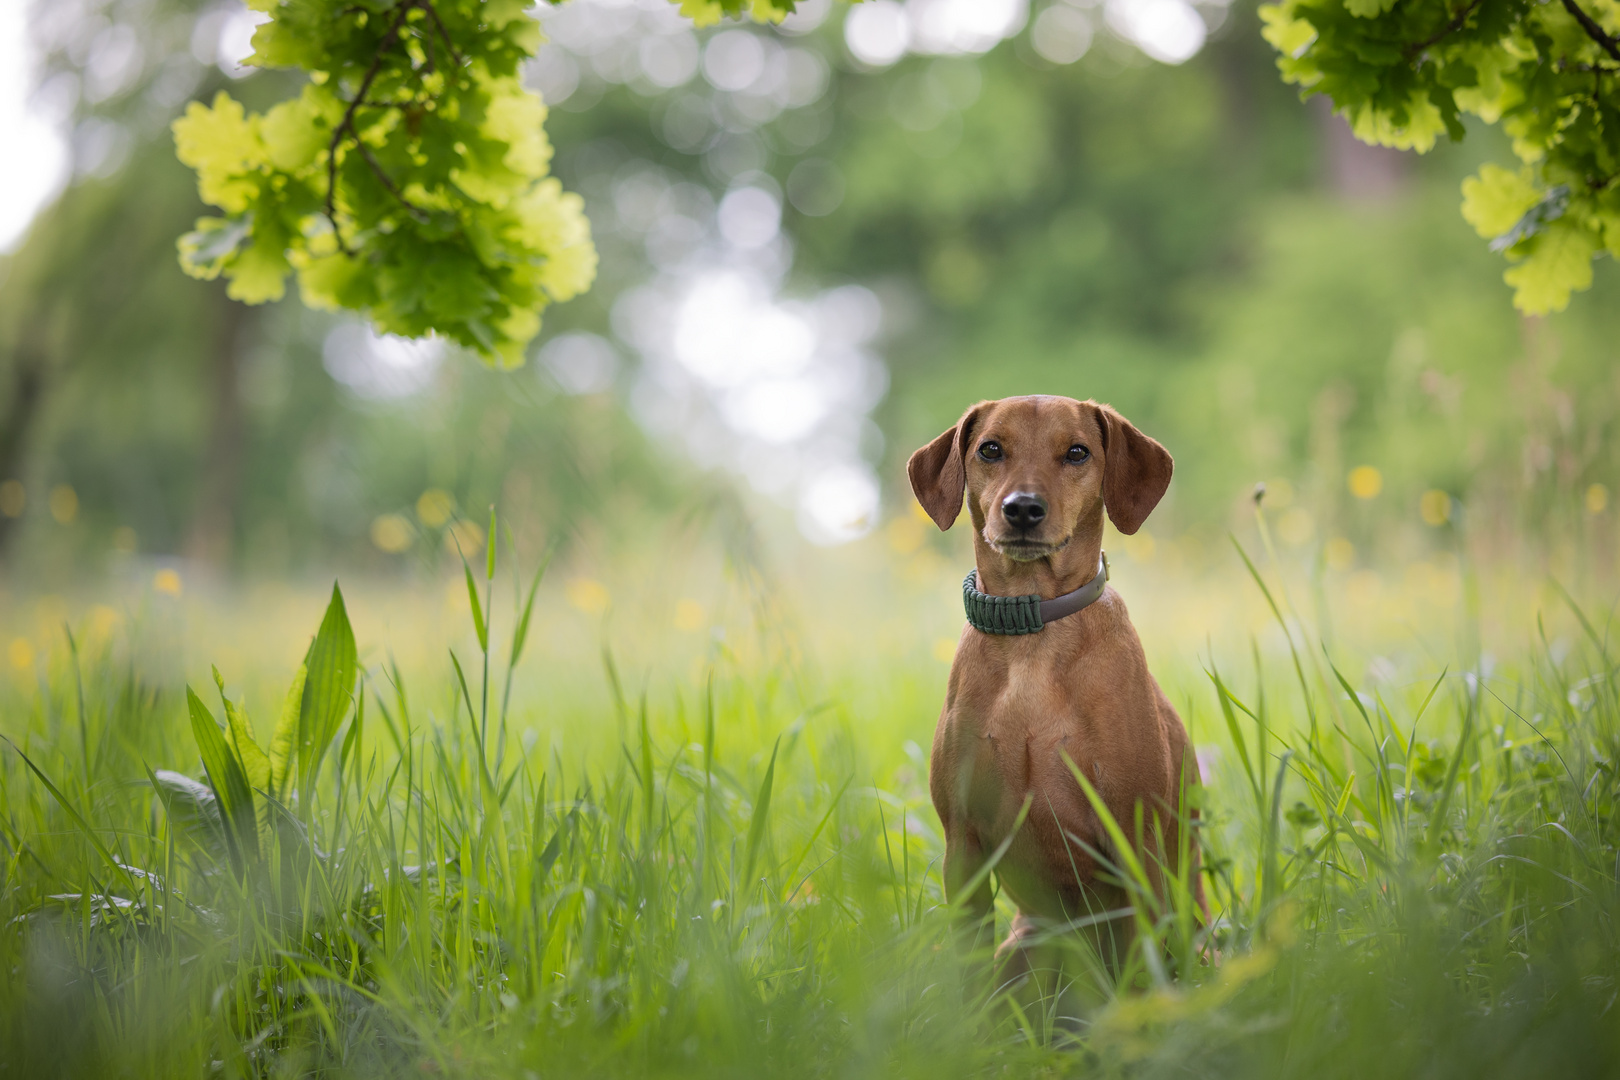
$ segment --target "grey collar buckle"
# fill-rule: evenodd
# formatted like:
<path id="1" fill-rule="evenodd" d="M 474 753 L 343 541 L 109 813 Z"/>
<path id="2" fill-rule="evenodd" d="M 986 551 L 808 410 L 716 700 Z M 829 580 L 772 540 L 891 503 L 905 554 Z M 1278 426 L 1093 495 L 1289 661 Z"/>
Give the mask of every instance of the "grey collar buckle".
<path id="1" fill-rule="evenodd" d="M 1097 573 L 1089 582 L 1077 589 L 1049 600 L 1042 600 L 1039 594 L 1016 596 L 994 596 L 978 591 L 976 568 L 968 573 L 963 583 L 963 598 L 967 620 L 974 628 L 986 633 L 998 635 L 1025 635 L 1039 632 L 1046 624 L 1071 615 L 1094 603 L 1104 592 L 1110 574 L 1105 551 L 1100 555 Z"/>

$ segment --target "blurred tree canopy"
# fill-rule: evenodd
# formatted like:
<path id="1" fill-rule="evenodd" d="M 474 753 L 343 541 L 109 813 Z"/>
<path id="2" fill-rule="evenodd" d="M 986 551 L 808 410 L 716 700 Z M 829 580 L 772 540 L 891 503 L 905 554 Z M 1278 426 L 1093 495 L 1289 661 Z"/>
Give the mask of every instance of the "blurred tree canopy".
<path id="1" fill-rule="evenodd" d="M 1464 112 L 1503 127 L 1523 167 L 1513 170 L 1489 163 L 1465 184 L 1464 217 L 1515 264 L 1505 274 L 1520 309 L 1534 315 L 1565 309 L 1571 293 L 1591 287 L 1593 258 L 1620 251 L 1620 102 L 1616 99 L 1612 76 L 1620 75 L 1620 8 L 1608 0 L 1562 0 L 1559 4 L 1512 0 L 1415 0 L 1286 0 L 1261 9 L 1267 39 L 1283 54 L 1277 62 L 1286 80 L 1304 87 L 1306 95 L 1325 94 L 1364 141 L 1425 152 L 1442 133 L 1459 142 L 1465 135 Z"/>
<path id="2" fill-rule="evenodd" d="M 443 507 L 481 508 L 496 499 L 523 535 L 633 536 L 647 515 L 701 513 L 732 485 L 703 482 L 703 469 L 745 476 L 755 463 L 791 449 L 801 470 L 840 447 L 883 481 L 889 513 L 907 512 L 901 463 L 978 397 L 1037 391 L 1111 400 L 1177 454 L 1178 482 L 1150 529 L 1164 537 L 1222 531 L 1258 478 L 1293 486 L 1299 543 L 1447 543 L 1461 516 L 1426 525 L 1418 502 L 1438 489 L 1488 520 L 1492 504 L 1537 528 L 1584 525 L 1589 488 L 1617 483 L 1614 282 L 1604 275 L 1556 321 L 1521 320 L 1505 302 L 1497 264 L 1456 216 L 1459 184 L 1505 146 L 1495 128 L 1421 158 L 1361 145 L 1324 110 L 1303 109 L 1277 78 L 1254 6 L 1199 7 L 1214 29 L 1200 53 L 1178 66 L 1153 62 L 1097 9 L 1037 0 L 1025 28 L 981 55 L 914 52 L 874 65 L 849 51 L 840 4 L 818 22 L 802 13 L 779 25 L 726 21 L 700 30 L 663 0 L 610 5 L 584 0 L 539 10 L 547 41 L 521 75 L 546 98 L 555 179 L 582 196 L 601 264 L 591 292 L 550 310 L 520 372 L 490 372 L 443 346 L 420 349 L 286 299 L 250 309 L 178 269 L 172 243 L 205 210 L 168 134 L 173 119 L 222 90 L 260 114 L 304 92 L 295 73 L 238 68 L 217 45 L 240 26 L 240 8 L 166 0 L 81 0 L 37 7 L 42 100 L 54 101 L 75 152 L 74 181 L 4 264 L 0 293 L 0 477 L 27 491 L 19 516 L 0 506 L 13 563 L 54 579 L 140 557 L 186 554 L 246 572 L 284 572 L 341 561 L 377 571 L 432 564 L 458 520 Z M 770 290 L 777 321 L 857 283 L 882 306 L 860 411 L 831 409 L 787 443 L 729 427 L 755 400 L 692 377 L 674 387 L 638 327 L 642 314 L 717 273 Z M 1346 490 L 1345 472 L 1361 464 L 1382 469 L 1383 493 L 1371 503 Z M 1061 61 L 1037 30 L 1090 27 Z M 135 40 L 139 59 L 108 75 L 113 43 Z M 714 401 L 701 425 L 675 407 L 700 396 Z M 76 513 L 52 513 L 51 492 L 76 491 Z M 410 215 L 384 190 L 377 212 Z M 654 321 L 665 342 L 685 331 Z"/>

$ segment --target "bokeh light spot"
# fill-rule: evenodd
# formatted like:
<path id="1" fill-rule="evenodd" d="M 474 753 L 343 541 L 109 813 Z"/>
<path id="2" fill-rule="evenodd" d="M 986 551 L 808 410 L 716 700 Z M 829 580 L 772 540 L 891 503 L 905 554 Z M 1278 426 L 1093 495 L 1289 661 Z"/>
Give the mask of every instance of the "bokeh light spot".
<path id="1" fill-rule="evenodd" d="M 1310 542 L 1315 536 L 1316 526 L 1314 517 L 1306 509 L 1297 507 L 1284 512 L 1278 522 L 1278 535 L 1285 544 L 1291 547 L 1301 547 Z"/>
<path id="2" fill-rule="evenodd" d="M 456 506 L 454 497 L 448 492 L 439 488 L 430 488 L 422 493 L 416 503 L 417 518 L 425 525 L 431 528 L 442 527 L 450 518 Z"/>
<path id="3" fill-rule="evenodd" d="M 153 579 L 153 588 L 157 592 L 162 594 L 179 597 L 183 591 L 183 584 L 180 574 L 172 568 L 165 568 L 156 572 Z"/>
<path id="4" fill-rule="evenodd" d="M 909 43 L 911 30 L 906 10 L 892 0 L 868 0 L 851 8 L 845 19 L 844 30 L 846 43 L 852 55 L 860 62 L 873 67 L 887 67 L 903 57 Z"/>
<path id="5" fill-rule="evenodd" d="M 48 499 L 48 506 L 53 519 L 63 525 L 71 524 L 77 516 L 79 505 L 77 494 L 71 486 L 60 483 L 51 489 Z"/>
<path id="6" fill-rule="evenodd" d="M 0 514 L 10 518 L 20 517 L 26 508 L 26 490 L 20 481 L 13 479 L 0 484 Z"/>
<path id="7" fill-rule="evenodd" d="M 685 632 L 692 632 L 700 629 L 704 622 L 706 613 L 702 604 L 690 598 L 682 598 L 677 602 L 674 615 L 673 624 L 676 629 Z"/>
<path id="8" fill-rule="evenodd" d="M 1089 49 L 1093 36 L 1093 29 L 1087 16 L 1077 9 L 1066 4 L 1058 3 L 1049 7 L 1037 18 L 1031 31 L 1031 44 L 1041 57 L 1055 64 L 1064 65 L 1071 64 L 1082 58 Z"/>
<path id="9" fill-rule="evenodd" d="M 116 609 L 103 604 L 93 605 L 88 614 L 87 623 L 90 639 L 105 642 L 122 623 L 123 617 Z"/>
<path id="10" fill-rule="evenodd" d="M 411 546 L 414 539 L 414 531 L 409 521 L 402 515 L 395 513 L 386 513 L 375 517 L 370 528 L 370 536 L 374 546 L 385 553 L 398 554 L 407 551 Z"/>
<path id="11" fill-rule="evenodd" d="M 1157 551 L 1157 541 L 1148 530 L 1143 529 L 1130 536 L 1121 535 L 1118 542 L 1128 557 L 1135 563 L 1145 563 L 1151 562 Z"/>
<path id="12" fill-rule="evenodd" d="M 1363 465 L 1352 469 L 1348 475 L 1347 481 L 1350 492 L 1358 499 L 1369 500 L 1378 496 L 1382 492 L 1384 480 L 1381 471 L 1374 466 Z"/>
<path id="13" fill-rule="evenodd" d="M 1433 488 L 1421 496 L 1419 509 L 1423 522 L 1432 527 L 1440 527 L 1452 518 L 1452 498 L 1447 492 Z"/>
<path id="14" fill-rule="evenodd" d="M 606 611 L 611 603 L 611 594 L 603 584 L 593 579 L 581 577 L 569 580 L 565 586 L 565 596 L 569 604 L 577 610 L 590 615 L 597 615 Z"/>
<path id="15" fill-rule="evenodd" d="M 444 546 L 447 553 L 455 554 L 470 561 L 482 553 L 485 537 L 484 530 L 477 524 L 467 521 L 455 521 L 446 531 L 444 537 Z"/>
<path id="16" fill-rule="evenodd" d="M 898 554 L 907 555 L 914 553 L 922 547 L 926 537 L 925 526 L 912 515 L 897 517 L 891 521 L 886 530 L 887 538 L 890 549 Z"/>

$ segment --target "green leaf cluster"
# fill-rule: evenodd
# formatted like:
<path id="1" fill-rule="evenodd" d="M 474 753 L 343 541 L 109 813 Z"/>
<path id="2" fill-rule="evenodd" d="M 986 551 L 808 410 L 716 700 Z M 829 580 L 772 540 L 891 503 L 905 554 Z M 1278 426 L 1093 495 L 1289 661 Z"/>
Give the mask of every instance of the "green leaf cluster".
<path id="1" fill-rule="evenodd" d="M 1593 258 L 1604 252 L 1620 256 L 1620 74 L 1620 3 L 1610 0 L 1284 0 L 1261 8 L 1265 37 L 1278 51 L 1283 78 L 1304 88 L 1305 95 L 1326 94 L 1362 141 L 1424 152 L 1442 135 L 1460 141 L 1465 113 L 1502 127 L 1523 167 L 1515 170 L 1489 164 L 1463 184 L 1463 217 L 1513 263 L 1503 277 L 1515 290 L 1515 305 L 1528 314 L 1564 309 L 1572 293 L 1591 286 Z"/>
<path id="2" fill-rule="evenodd" d="M 196 171 L 201 198 L 224 214 L 203 219 L 179 243 L 181 265 L 195 277 L 227 276 L 230 296 L 252 304 L 280 298 L 292 272 L 310 307 L 362 311 L 380 331 L 414 337 L 436 334 L 467 346 L 499 366 L 517 366 L 548 302 L 572 299 L 593 283 L 597 259 L 581 199 L 548 175 L 551 148 L 544 133 L 545 105 L 519 80 L 519 66 L 542 42 L 539 25 L 517 0 L 251 0 L 271 18 L 254 33 L 252 65 L 305 71 L 309 79 L 297 96 L 254 114 L 222 91 L 210 106 L 195 101 L 173 125 L 178 157 Z"/>
<path id="3" fill-rule="evenodd" d="M 270 810 L 286 801 L 295 769 L 302 785 L 300 805 L 307 805 L 310 788 L 344 719 L 353 713 L 360 724 L 355 687 L 358 674 L 357 648 L 340 589 L 336 585 L 321 625 L 293 679 L 267 751 L 259 745 L 252 723 L 242 706 L 226 697 L 224 680 L 216 667 L 213 672 L 226 718 L 222 726 L 190 686 L 186 687 L 190 723 L 208 781 L 206 786 L 175 772 L 159 770 L 150 779 L 178 827 L 209 849 L 216 849 L 240 872 L 259 863 L 262 837 L 273 827 Z"/>
<path id="4" fill-rule="evenodd" d="M 725 17 L 740 18 L 748 17 L 757 22 L 779 23 L 795 10 L 795 0 L 670 0 L 678 6 L 681 14 L 692 20 L 695 26 L 703 27 L 715 24 Z"/>

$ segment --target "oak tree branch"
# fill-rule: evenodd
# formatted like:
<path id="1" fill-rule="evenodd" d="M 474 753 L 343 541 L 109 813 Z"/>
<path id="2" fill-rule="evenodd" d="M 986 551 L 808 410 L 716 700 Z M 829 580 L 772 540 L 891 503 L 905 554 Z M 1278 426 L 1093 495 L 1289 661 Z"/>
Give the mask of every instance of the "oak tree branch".
<path id="1" fill-rule="evenodd" d="M 1620 62 L 1620 45 L 1574 0 L 1562 0 L 1564 8 L 1577 22 L 1589 37 L 1601 47 L 1615 62 Z"/>

